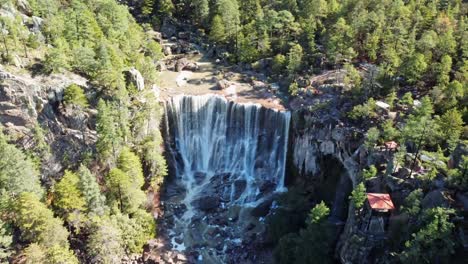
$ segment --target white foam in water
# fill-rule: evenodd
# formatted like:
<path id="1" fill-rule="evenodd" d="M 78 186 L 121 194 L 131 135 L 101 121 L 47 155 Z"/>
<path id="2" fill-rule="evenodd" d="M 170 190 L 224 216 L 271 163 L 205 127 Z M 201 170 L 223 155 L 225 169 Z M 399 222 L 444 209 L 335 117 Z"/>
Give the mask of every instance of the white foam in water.
<path id="1" fill-rule="evenodd" d="M 265 183 L 269 183 L 273 185 L 267 192 L 279 192 L 284 191 L 285 167 L 290 117 L 290 113 L 265 108 L 258 104 L 241 104 L 228 101 L 223 97 L 214 95 L 192 96 L 181 95 L 172 98 L 166 105 L 166 116 L 174 140 L 175 166 L 177 179 L 187 190 L 185 198 L 182 202 L 186 207 L 184 214 L 175 222 L 188 228 L 191 218 L 197 213 L 197 209 L 192 205 L 193 201 L 200 197 L 214 176 L 224 173 L 229 177 L 226 188 L 231 188 L 221 195 L 226 195 L 229 201 L 223 201 L 223 207 L 228 208 L 234 204 L 242 207 L 255 206 L 260 202 L 264 194 L 260 190 Z M 236 181 L 245 182 L 245 189 L 235 198 L 234 185 Z M 203 173 L 204 179 L 196 179 L 196 173 Z"/>

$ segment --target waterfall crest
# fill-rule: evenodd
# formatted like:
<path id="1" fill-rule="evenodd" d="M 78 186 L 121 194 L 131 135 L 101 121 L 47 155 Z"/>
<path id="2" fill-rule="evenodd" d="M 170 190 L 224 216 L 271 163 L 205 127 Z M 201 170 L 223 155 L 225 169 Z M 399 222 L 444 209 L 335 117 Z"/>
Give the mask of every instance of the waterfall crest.
<path id="1" fill-rule="evenodd" d="M 185 193 L 181 201 L 185 210 L 179 217 L 175 216 L 175 226 L 179 225 L 182 233 L 178 239 L 184 243 L 173 242 L 174 247 L 184 250 L 186 245 L 191 243 L 190 235 L 181 229 L 187 229 L 202 211 L 210 211 L 210 217 L 222 214 L 223 210 L 232 217 L 242 218 L 244 208 L 253 208 L 263 202 L 276 192 L 280 192 L 284 190 L 285 167 L 290 117 L 290 113 L 265 108 L 258 104 L 241 104 L 229 101 L 223 97 L 214 95 L 192 96 L 179 95 L 174 97 L 166 103 L 165 109 L 171 144 L 170 151 L 177 182 L 179 186 L 183 187 Z M 233 208 L 240 208 L 235 215 L 228 213 Z M 217 225 L 208 218 L 206 221 L 208 226 Z"/>

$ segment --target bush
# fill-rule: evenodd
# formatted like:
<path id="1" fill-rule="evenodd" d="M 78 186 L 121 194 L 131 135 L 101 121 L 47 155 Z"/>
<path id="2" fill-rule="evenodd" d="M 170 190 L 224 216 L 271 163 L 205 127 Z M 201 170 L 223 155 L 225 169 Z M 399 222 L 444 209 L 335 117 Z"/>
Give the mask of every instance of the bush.
<path id="1" fill-rule="evenodd" d="M 76 84 L 71 84 L 65 89 L 64 94 L 64 100 L 65 104 L 69 105 L 73 105 L 85 108 L 86 107 L 88 107 L 88 100 L 82 88 Z"/>

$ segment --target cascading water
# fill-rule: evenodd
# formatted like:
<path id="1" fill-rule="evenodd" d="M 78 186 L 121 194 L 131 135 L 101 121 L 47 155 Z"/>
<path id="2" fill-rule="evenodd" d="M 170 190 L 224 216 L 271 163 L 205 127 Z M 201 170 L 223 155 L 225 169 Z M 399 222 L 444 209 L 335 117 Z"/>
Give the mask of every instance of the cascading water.
<path id="1" fill-rule="evenodd" d="M 284 190 L 285 165 L 290 117 L 290 113 L 265 108 L 257 104 L 241 104 L 228 101 L 223 97 L 214 95 L 192 96 L 175 96 L 165 104 L 166 117 L 169 139 L 169 148 L 176 179 L 165 201 L 167 214 L 164 218 L 173 248 L 180 251 L 197 250 L 200 258 L 204 258 L 203 263 L 223 263 L 231 248 L 242 241 L 246 234 L 257 231 L 261 218 L 253 211 L 261 205 L 271 205 L 273 195 Z"/>

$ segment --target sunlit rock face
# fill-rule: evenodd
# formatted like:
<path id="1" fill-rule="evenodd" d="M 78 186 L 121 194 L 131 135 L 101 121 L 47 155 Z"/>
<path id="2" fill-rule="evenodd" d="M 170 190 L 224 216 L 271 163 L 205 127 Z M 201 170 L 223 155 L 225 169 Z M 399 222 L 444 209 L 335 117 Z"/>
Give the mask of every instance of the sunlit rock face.
<path id="1" fill-rule="evenodd" d="M 224 263 L 234 248 L 244 243 L 263 228 L 262 222 L 272 204 L 275 194 L 284 190 L 285 165 L 290 117 L 290 113 L 265 108 L 256 104 L 239 104 L 214 95 L 202 96 L 177 96 L 165 103 L 168 151 L 176 179 L 168 185 L 164 198 L 166 213 L 163 220 L 164 228 L 173 248 L 188 254 L 197 254 L 197 258 L 203 259 L 203 263 Z"/>

